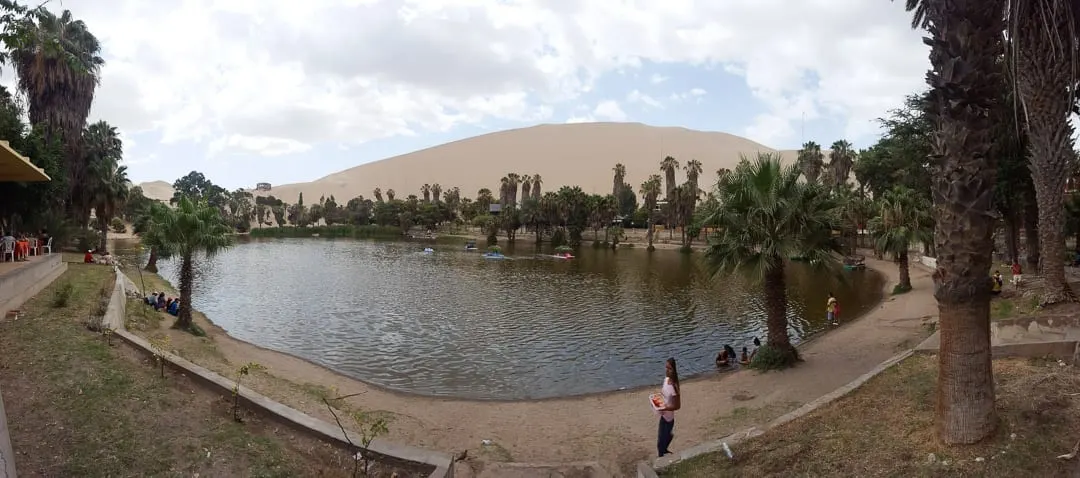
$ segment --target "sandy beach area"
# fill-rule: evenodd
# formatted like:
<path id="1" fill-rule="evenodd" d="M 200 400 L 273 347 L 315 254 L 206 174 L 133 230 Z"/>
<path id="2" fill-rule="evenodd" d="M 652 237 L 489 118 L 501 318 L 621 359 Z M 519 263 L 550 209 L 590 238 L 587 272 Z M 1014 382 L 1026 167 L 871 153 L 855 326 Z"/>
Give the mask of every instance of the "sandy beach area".
<path id="1" fill-rule="evenodd" d="M 647 401 L 652 388 L 559 399 L 507 402 L 444 399 L 396 393 L 345 376 L 291 355 L 268 350 L 230 337 L 223 330 L 198 318 L 210 336 L 202 339 L 168 329 L 169 320 L 162 321 L 160 330 L 143 333 L 169 333 L 181 355 L 226 375 L 239 364 L 258 361 L 267 371 L 254 378 L 251 387 L 294 407 L 323 418 L 330 418 L 317 396 L 320 392 L 335 395 L 360 394 L 349 399 L 349 407 L 385 415 L 391 419 L 389 440 L 455 453 L 468 449 L 471 465 L 481 468 L 484 461 L 546 462 L 599 461 L 614 472 L 629 472 L 634 461 L 654 458 L 657 418 Z M 911 272 L 914 291 L 896 297 L 888 294 L 898 278 L 897 264 L 867 258 L 867 265 L 887 277 L 884 300 L 868 313 L 815 338 L 800 348 L 805 362 L 788 371 L 765 373 L 743 370 L 683 381 L 682 408 L 677 414 L 673 451 L 761 424 L 840 387 L 929 334 L 925 322 L 938 314 L 929 271 L 913 264 Z M 655 376 L 658 387 L 663 377 L 663 364 L 658 362 Z M 493 445 L 483 446 L 482 441 L 490 439 Z"/>

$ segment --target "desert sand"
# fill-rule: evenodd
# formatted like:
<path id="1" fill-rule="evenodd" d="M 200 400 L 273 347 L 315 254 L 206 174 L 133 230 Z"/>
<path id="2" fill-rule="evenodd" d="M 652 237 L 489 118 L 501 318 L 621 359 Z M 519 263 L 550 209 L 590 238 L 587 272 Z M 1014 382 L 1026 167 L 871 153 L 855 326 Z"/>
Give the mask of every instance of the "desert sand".
<path id="1" fill-rule="evenodd" d="M 701 184 L 706 185 L 713 183 L 718 168 L 734 168 L 741 155 L 778 151 L 745 138 L 725 133 L 697 131 L 679 127 L 659 127 L 636 123 L 578 123 L 574 124 L 547 124 L 486 134 L 360 165 L 308 183 L 277 185 L 268 193 L 288 203 L 295 203 L 301 191 L 310 202 L 322 196 L 334 195 L 339 204 L 360 195 L 371 198 L 376 187 L 383 190 L 394 189 L 399 197 L 420 193 L 422 184 L 440 184 L 444 190 L 458 186 L 465 197 L 475 197 L 478 189 L 487 188 L 497 193 L 501 178 L 510 172 L 542 176 L 543 190 L 554 190 L 564 185 L 579 186 L 588 193 L 608 194 L 613 190 L 613 168 L 616 163 L 625 164 L 627 171 L 626 181 L 636 189 L 652 174 L 660 174 L 659 163 L 666 156 L 673 156 L 682 165 L 695 158 L 703 164 Z M 156 181 L 140 184 L 148 198 L 167 200 L 173 195 L 170 183 Z M 796 151 L 779 151 L 786 160 L 794 161 Z M 685 181 L 685 170 L 677 172 L 677 181 Z M 263 178 L 251 177 L 249 181 L 252 186 Z"/>
<path id="2" fill-rule="evenodd" d="M 254 378 L 251 387 L 306 412 L 328 419 L 319 403 L 297 389 L 332 388 L 337 395 L 360 394 L 350 399 L 352 406 L 392 417 L 388 439 L 456 454 L 467 449 L 472 467 L 481 468 L 485 461 L 547 462 L 598 461 L 614 471 L 629 475 L 633 462 L 654 458 L 657 419 L 647 400 L 652 388 L 550 400 L 505 402 L 443 399 L 395 393 L 358 381 L 301 359 L 234 339 L 217 327 L 208 327 L 214 351 L 186 355 L 194 361 L 214 369 L 222 358 L 233 365 L 255 361 L 267 367 L 267 376 Z M 885 275 L 884 301 L 865 315 L 845 323 L 799 347 L 805 362 L 783 372 L 761 373 L 743 370 L 684 381 L 681 388 L 683 408 L 677 414 L 673 452 L 755 426 L 762 425 L 857 378 L 900 351 L 911 347 L 926 336 L 925 321 L 938 314 L 929 271 L 913 264 L 911 274 L 914 291 L 897 297 L 887 295 L 899 278 L 896 264 L 867 258 L 867 265 Z M 662 383 L 663 364 L 657 363 L 656 383 Z M 179 338 L 192 336 L 171 330 Z M 495 445 L 483 446 L 482 440 L 491 440 Z"/>

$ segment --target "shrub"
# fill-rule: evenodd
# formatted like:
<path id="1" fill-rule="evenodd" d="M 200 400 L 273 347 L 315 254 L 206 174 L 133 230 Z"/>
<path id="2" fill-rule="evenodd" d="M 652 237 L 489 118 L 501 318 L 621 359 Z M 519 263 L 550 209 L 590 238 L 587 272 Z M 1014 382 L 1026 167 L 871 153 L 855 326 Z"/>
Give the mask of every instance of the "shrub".
<path id="1" fill-rule="evenodd" d="M 72 242 L 81 253 L 89 250 L 93 250 L 97 248 L 100 242 L 100 234 L 98 231 L 90 229 L 80 229 L 73 232 L 71 239 Z"/>
<path id="2" fill-rule="evenodd" d="M 782 370 L 790 367 L 800 360 L 796 349 L 792 348 L 786 351 L 781 349 L 775 348 L 765 344 L 757 349 L 748 367 L 757 370 L 761 371 Z"/>
<path id="3" fill-rule="evenodd" d="M 127 233 L 127 228 L 125 224 L 122 219 L 118 217 L 114 217 L 111 221 L 110 226 L 112 232 L 119 233 Z"/>
<path id="4" fill-rule="evenodd" d="M 53 308 L 62 308 L 67 306 L 74 292 L 74 285 L 70 282 L 63 282 L 53 291 L 52 304 Z"/>

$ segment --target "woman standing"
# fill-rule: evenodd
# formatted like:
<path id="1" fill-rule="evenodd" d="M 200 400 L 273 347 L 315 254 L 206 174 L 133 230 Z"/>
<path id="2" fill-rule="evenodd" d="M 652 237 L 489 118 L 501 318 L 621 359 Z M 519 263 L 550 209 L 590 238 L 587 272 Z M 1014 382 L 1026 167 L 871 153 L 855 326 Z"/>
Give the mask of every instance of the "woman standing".
<path id="1" fill-rule="evenodd" d="M 659 457 L 672 453 L 668 448 L 674 437 L 673 433 L 674 423 L 674 412 L 681 408 L 681 404 L 679 392 L 679 381 L 675 358 L 669 358 L 666 362 L 666 372 L 661 391 L 665 407 L 658 409 L 660 415 L 657 446 Z"/>

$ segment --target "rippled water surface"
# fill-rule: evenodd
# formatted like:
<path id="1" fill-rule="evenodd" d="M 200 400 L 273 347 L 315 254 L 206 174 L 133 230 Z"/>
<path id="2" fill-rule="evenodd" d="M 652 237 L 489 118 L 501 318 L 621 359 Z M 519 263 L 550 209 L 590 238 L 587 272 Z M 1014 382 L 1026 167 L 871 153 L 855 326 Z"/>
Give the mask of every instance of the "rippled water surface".
<path id="1" fill-rule="evenodd" d="M 709 281 L 698 263 L 699 256 L 666 251 L 583 249 L 575 261 L 538 260 L 531 245 L 507 253 L 515 260 L 493 261 L 454 246 L 435 245 L 435 254 L 423 255 L 421 243 L 310 239 L 260 239 L 243 242 L 202 264 L 193 304 L 233 336 L 269 348 L 294 354 L 354 377 L 392 389 L 428 395 L 492 399 L 541 398 L 598 392 L 657 383 L 662 378 L 664 358 L 677 357 L 683 376 L 714 370 L 713 358 L 725 342 L 739 349 L 764 332 L 764 313 L 758 289 L 735 279 Z M 873 272 L 847 272 L 844 280 L 811 271 L 796 262 L 789 272 L 791 333 L 796 340 L 824 329 L 824 301 L 830 289 L 840 298 L 847 321 L 880 299 L 881 279 Z M 176 262 L 162 261 L 161 273 L 176 284 Z"/>

